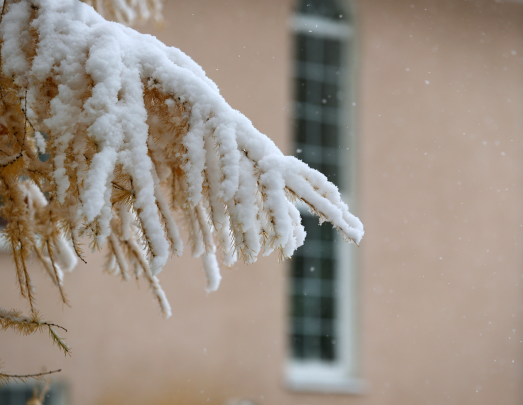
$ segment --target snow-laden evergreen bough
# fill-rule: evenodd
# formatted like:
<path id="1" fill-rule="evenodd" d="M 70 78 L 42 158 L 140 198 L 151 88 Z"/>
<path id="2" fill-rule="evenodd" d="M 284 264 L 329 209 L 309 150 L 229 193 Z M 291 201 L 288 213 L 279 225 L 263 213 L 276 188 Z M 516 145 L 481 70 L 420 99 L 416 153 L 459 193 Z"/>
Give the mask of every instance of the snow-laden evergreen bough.
<path id="1" fill-rule="evenodd" d="M 322 221 L 329 221 L 347 241 L 359 242 L 363 234 L 363 226 L 342 201 L 338 190 L 325 176 L 294 157 L 284 156 L 271 140 L 256 130 L 248 119 L 228 105 L 215 85 L 198 65 L 180 50 L 166 46 L 153 37 L 105 20 L 90 7 L 76 0 L 8 0 L 3 10 L 0 26 L 1 65 L 0 176 L 1 215 L 9 221 L 2 234 L 12 252 L 22 293 L 33 307 L 33 288 L 26 264 L 31 256 L 40 261 L 66 300 L 61 288 L 63 271 L 73 269 L 77 257 L 83 260 L 79 242 L 81 237 L 90 237 L 92 249 L 108 245 L 108 269 L 124 278 L 144 276 L 159 302 L 164 316 L 170 316 L 170 307 L 156 277 L 171 255 L 182 255 L 183 246 L 176 218 L 181 217 L 188 230 L 191 255 L 202 258 L 210 292 L 220 283 L 218 260 L 229 267 L 239 258 L 248 264 L 254 262 L 260 253 L 277 252 L 279 259 L 289 258 L 304 241 L 305 233 L 295 202 L 302 202 Z"/>

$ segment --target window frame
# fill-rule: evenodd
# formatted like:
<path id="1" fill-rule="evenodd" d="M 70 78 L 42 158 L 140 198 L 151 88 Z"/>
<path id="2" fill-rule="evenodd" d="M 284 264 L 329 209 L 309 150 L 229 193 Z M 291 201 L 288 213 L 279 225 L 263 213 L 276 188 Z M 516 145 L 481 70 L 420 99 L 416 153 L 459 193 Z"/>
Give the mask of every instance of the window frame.
<path id="1" fill-rule="evenodd" d="M 337 307 L 336 334 L 338 355 L 336 360 L 332 362 L 317 360 L 299 360 L 292 357 L 292 351 L 289 347 L 285 368 L 285 387 L 293 391 L 304 392 L 317 392 L 347 394 L 366 394 L 370 388 L 368 382 L 361 378 L 360 370 L 358 290 L 358 261 L 357 246 L 342 243 L 342 249 L 336 249 L 338 267 L 337 282 L 340 287 L 336 295 Z M 357 211 L 355 194 L 357 189 L 356 164 L 357 160 L 356 127 L 355 117 L 356 105 L 356 48 L 354 14 L 353 4 L 348 0 L 341 0 L 342 6 L 348 18 L 342 22 L 337 22 L 324 17 L 302 14 L 294 14 L 290 22 L 293 39 L 292 43 L 294 48 L 296 35 L 302 33 L 323 38 L 343 39 L 344 50 L 342 54 L 344 67 L 342 81 L 346 98 L 342 104 L 343 113 L 339 131 L 341 168 L 343 175 L 339 186 L 342 199 L 350 205 L 352 213 Z M 293 71 L 292 78 L 294 87 L 297 76 Z M 293 55 L 293 69 L 296 69 L 296 60 Z M 293 103 L 297 102 L 293 91 Z M 290 316 L 287 323 L 290 328 Z M 294 113 L 292 120 L 297 118 Z M 289 329 L 286 336 L 290 336 Z"/>

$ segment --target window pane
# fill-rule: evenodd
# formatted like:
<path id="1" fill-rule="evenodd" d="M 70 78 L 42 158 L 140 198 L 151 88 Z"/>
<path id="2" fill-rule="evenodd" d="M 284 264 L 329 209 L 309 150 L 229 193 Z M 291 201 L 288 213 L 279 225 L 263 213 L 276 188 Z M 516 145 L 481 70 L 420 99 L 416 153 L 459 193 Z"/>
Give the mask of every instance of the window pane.
<path id="1" fill-rule="evenodd" d="M 322 356 L 320 357 L 324 360 L 331 361 L 335 359 L 335 343 L 334 345 L 335 340 L 333 338 L 329 337 L 322 336 L 321 339 L 321 350 Z"/>
<path id="2" fill-rule="evenodd" d="M 307 101 L 307 97 L 306 96 L 307 94 L 306 81 L 305 79 L 297 78 L 295 84 L 295 93 L 296 101 L 303 103 Z"/>
<path id="3" fill-rule="evenodd" d="M 296 59 L 299 61 L 306 61 L 306 48 L 307 36 L 303 35 L 297 35 L 296 38 Z"/>
<path id="4" fill-rule="evenodd" d="M 336 85 L 327 83 L 323 83 L 322 90 L 322 105 L 329 107 L 338 107 L 340 101 L 338 95 L 339 91 L 339 87 Z"/>
<path id="5" fill-rule="evenodd" d="M 314 80 L 305 80 L 305 100 L 308 104 L 317 105 L 322 105 L 322 83 L 318 81 Z"/>
<path id="6" fill-rule="evenodd" d="M 323 50 L 324 57 L 324 62 L 326 65 L 337 66 L 335 67 L 341 66 L 341 60 L 342 56 L 341 51 L 341 45 L 339 40 L 324 39 L 324 52 Z"/>
<path id="7" fill-rule="evenodd" d="M 335 274 L 334 263 L 336 262 L 331 258 L 322 258 L 321 261 L 320 274 L 321 272 L 321 278 L 327 280 L 334 280 Z"/>
<path id="8" fill-rule="evenodd" d="M 321 353 L 320 352 L 320 337 L 318 336 L 305 335 L 304 338 L 304 350 L 306 357 L 311 358 L 320 358 Z"/>
<path id="9" fill-rule="evenodd" d="M 306 123 L 305 133 L 306 131 L 306 143 L 308 144 L 321 146 L 322 144 L 322 136 L 321 123 L 317 122 L 310 121 Z"/>
<path id="10" fill-rule="evenodd" d="M 293 259 L 293 264 L 292 268 L 293 270 L 292 275 L 295 279 L 303 277 L 304 271 L 304 257 L 299 255 L 296 255 L 294 261 Z"/>
<path id="11" fill-rule="evenodd" d="M 291 344 L 293 352 L 293 357 L 296 358 L 304 358 L 305 356 L 303 335 L 300 335 L 297 334 L 293 335 Z"/>
<path id="12" fill-rule="evenodd" d="M 321 170 L 326 177 L 327 175 L 328 180 L 334 183 L 335 184 L 339 184 L 337 176 L 338 172 L 338 165 L 324 164 L 322 166 L 322 170 Z"/>
<path id="13" fill-rule="evenodd" d="M 325 123 L 322 126 L 322 143 L 324 147 L 339 148 L 340 144 L 338 137 L 338 127 L 339 126 Z M 335 157 L 334 160 L 338 160 Z"/>
<path id="14" fill-rule="evenodd" d="M 296 141 L 300 144 L 304 144 L 306 141 L 306 131 L 307 121 L 302 119 L 297 119 L 294 124 L 295 128 L 295 137 Z"/>
<path id="15" fill-rule="evenodd" d="M 305 49 L 305 59 L 307 62 L 318 63 L 320 64 L 323 63 L 323 48 L 324 40 L 320 38 L 314 37 L 307 37 Z"/>
<path id="16" fill-rule="evenodd" d="M 325 319 L 334 319 L 335 317 L 335 305 L 334 298 L 332 297 L 322 297 L 321 300 L 320 307 L 321 305 L 320 311 L 321 309 L 321 317 Z"/>

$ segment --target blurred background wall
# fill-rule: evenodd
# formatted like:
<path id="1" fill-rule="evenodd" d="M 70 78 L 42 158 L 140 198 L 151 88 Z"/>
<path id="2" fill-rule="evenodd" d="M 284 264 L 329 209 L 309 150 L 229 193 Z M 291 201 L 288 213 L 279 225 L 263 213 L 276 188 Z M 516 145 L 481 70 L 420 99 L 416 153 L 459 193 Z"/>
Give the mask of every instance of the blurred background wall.
<path id="1" fill-rule="evenodd" d="M 365 0 L 350 3 L 354 24 L 354 104 L 353 114 L 356 184 L 353 194 L 354 208 L 366 227 L 366 235 L 358 251 L 356 325 L 358 361 L 355 376 L 361 385 L 351 394 L 295 391 L 286 386 L 285 369 L 288 356 L 289 262 L 277 263 L 275 256 L 260 258 L 257 264 L 224 269 L 220 290 L 206 295 L 200 261 L 186 256 L 174 259 L 159 276 L 173 308 L 173 318 L 163 321 L 145 284 L 125 283 L 102 272 L 103 252 L 91 256 L 66 278 L 65 286 L 72 308 L 62 307 L 58 295 L 40 269 L 34 268 L 39 308 L 45 317 L 69 329 L 65 337 L 73 349 L 71 357 L 63 358 L 44 336 L 19 337 L 9 332 L 0 333 L 0 354 L 6 372 L 20 373 L 62 368 L 59 379 L 70 383 L 73 404 L 223 404 L 230 398 L 248 398 L 258 404 L 320 405 L 359 404 L 519 404 L 523 399 L 522 269 L 523 217 L 523 3 L 488 0 Z M 163 30 L 149 25 L 137 28 L 189 54 L 220 87 L 222 95 L 288 154 L 293 154 L 293 31 L 290 24 L 294 5 L 291 0 L 166 0 Z M 25 302 L 18 296 L 11 258 L 5 253 L 0 256 L 0 294 L 2 307 L 25 308 Z"/>

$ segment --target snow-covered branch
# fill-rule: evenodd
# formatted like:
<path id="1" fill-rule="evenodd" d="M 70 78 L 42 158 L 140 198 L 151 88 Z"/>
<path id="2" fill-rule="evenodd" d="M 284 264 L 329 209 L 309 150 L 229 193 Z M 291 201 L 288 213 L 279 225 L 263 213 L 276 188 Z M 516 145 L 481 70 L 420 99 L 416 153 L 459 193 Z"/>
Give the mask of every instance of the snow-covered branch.
<path id="1" fill-rule="evenodd" d="M 25 263 L 31 254 L 36 253 L 56 284 L 60 287 L 62 270 L 74 263 L 70 253 L 81 255 L 77 239 L 82 235 L 89 236 L 95 248 L 109 242 L 109 268 L 126 278 L 130 267 L 136 276 L 146 277 L 166 316 L 171 313 L 156 277 L 171 255 L 181 255 L 183 250 L 177 219 L 182 218 L 190 236 L 189 243 L 193 256 L 202 256 L 209 290 L 216 290 L 220 280 L 217 257 L 228 267 L 238 258 L 248 263 L 254 262 L 260 253 L 276 251 L 280 259 L 288 258 L 304 242 L 305 234 L 299 212 L 292 203 L 300 201 L 323 221 L 331 222 L 346 240 L 359 243 L 363 235 L 363 226 L 341 199 L 338 189 L 321 174 L 294 157 L 285 156 L 268 137 L 256 130 L 246 117 L 229 106 L 198 64 L 178 49 L 166 46 L 154 38 L 118 24 L 107 22 L 90 7 L 76 0 L 22 0 L 8 2 L 0 24 L 1 67 L 0 86 L 0 193 L 3 203 L 0 214 L 9 221 L 4 234 L 15 258 L 22 294 L 32 297 L 32 287 Z M 38 158 L 44 149 L 51 157 L 44 163 Z"/>

